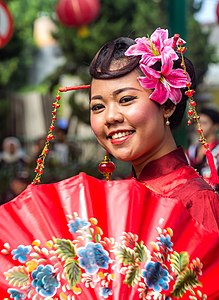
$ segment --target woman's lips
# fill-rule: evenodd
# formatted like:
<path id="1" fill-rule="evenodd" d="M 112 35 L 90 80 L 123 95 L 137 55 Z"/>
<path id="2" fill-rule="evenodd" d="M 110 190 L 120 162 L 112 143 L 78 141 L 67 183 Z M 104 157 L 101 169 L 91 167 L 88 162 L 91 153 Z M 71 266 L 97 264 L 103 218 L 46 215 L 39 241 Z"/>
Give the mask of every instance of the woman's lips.
<path id="1" fill-rule="evenodd" d="M 112 144 L 120 144 L 124 142 L 125 141 L 130 138 L 130 137 L 133 133 L 135 131 L 119 131 L 114 133 L 113 133 L 108 136 L 108 139 L 110 139 Z"/>

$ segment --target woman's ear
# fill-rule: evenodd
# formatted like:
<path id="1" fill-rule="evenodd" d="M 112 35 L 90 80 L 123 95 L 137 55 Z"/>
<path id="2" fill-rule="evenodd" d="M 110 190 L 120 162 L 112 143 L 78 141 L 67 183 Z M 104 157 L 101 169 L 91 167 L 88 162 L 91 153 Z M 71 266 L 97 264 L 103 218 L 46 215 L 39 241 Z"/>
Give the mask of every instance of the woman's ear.
<path id="1" fill-rule="evenodd" d="M 168 118 L 171 117 L 174 112 L 176 108 L 176 105 L 171 101 L 167 101 L 163 106 L 163 112 L 164 118 Z"/>

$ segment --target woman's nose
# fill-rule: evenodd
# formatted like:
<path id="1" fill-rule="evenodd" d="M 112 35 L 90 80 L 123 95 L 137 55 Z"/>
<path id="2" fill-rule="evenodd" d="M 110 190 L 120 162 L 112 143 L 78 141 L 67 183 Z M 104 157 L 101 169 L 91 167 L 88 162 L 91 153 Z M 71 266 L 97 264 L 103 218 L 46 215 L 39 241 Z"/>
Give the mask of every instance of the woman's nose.
<path id="1" fill-rule="evenodd" d="M 121 111 L 118 107 L 117 105 L 111 105 L 107 108 L 106 113 L 106 125 L 108 126 L 115 123 L 120 123 L 124 121 L 124 117 Z"/>

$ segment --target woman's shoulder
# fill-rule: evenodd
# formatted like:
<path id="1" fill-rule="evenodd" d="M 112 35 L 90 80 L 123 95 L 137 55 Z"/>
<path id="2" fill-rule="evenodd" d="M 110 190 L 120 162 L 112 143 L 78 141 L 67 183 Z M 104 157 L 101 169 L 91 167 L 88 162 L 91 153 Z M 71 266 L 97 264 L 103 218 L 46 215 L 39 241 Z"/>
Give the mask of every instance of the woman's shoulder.
<path id="1" fill-rule="evenodd" d="M 204 189 L 202 190 L 198 190 L 197 193 L 192 195 L 190 199 L 190 203 L 191 205 L 189 209 L 188 209 L 193 217 L 200 223 L 210 231 L 214 231 L 219 232 L 219 197 L 217 193 L 213 190 L 212 189 L 206 190 L 208 189 Z"/>
<path id="2" fill-rule="evenodd" d="M 181 199 L 185 198 L 195 198 L 199 199 L 200 197 L 209 198 L 213 198 L 217 200 L 219 203 L 219 196 L 215 189 L 200 175 L 192 168 L 190 167 L 186 167 L 190 170 L 188 172 L 190 175 L 185 183 L 185 184 L 178 186 L 178 190 L 177 188 L 176 191 L 178 195 Z"/>
<path id="3" fill-rule="evenodd" d="M 219 196 L 217 192 L 202 178 L 199 177 L 192 180 L 187 187 L 179 193 L 178 197 L 180 197 L 182 202 L 186 208 L 190 213 L 194 219 L 204 226 L 207 230 L 219 232 Z"/>

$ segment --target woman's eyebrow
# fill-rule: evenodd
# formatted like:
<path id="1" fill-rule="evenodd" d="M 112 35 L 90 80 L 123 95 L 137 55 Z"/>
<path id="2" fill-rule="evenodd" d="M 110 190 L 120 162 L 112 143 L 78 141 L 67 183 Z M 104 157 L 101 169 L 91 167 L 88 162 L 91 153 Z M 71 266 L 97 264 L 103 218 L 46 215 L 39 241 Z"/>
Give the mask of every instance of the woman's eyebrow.
<path id="1" fill-rule="evenodd" d="M 113 92 L 113 96 L 115 96 L 123 92 L 130 90 L 140 91 L 139 89 L 131 87 L 127 87 L 119 89 L 118 89 Z M 100 95 L 95 95 L 91 97 L 91 100 L 101 100 L 104 98 Z"/>
<path id="2" fill-rule="evenodd" d="M 99 100 L 97 99 L 101 100 L 104 98 L 100 95 L 94 95 L 96 96 L 92 96 L 91 99 L 92 100 L 97 100 L 95 99 Z"/>
<path id="3" fill-rule="evenodd" d="M 119 94 L 128 90 L 130 90 L 141 91 L 139 89 L 131 87 L 124 87 L 126 88 L 122 88 L 114 91 L 113 94 L 114 96 Z"/>

